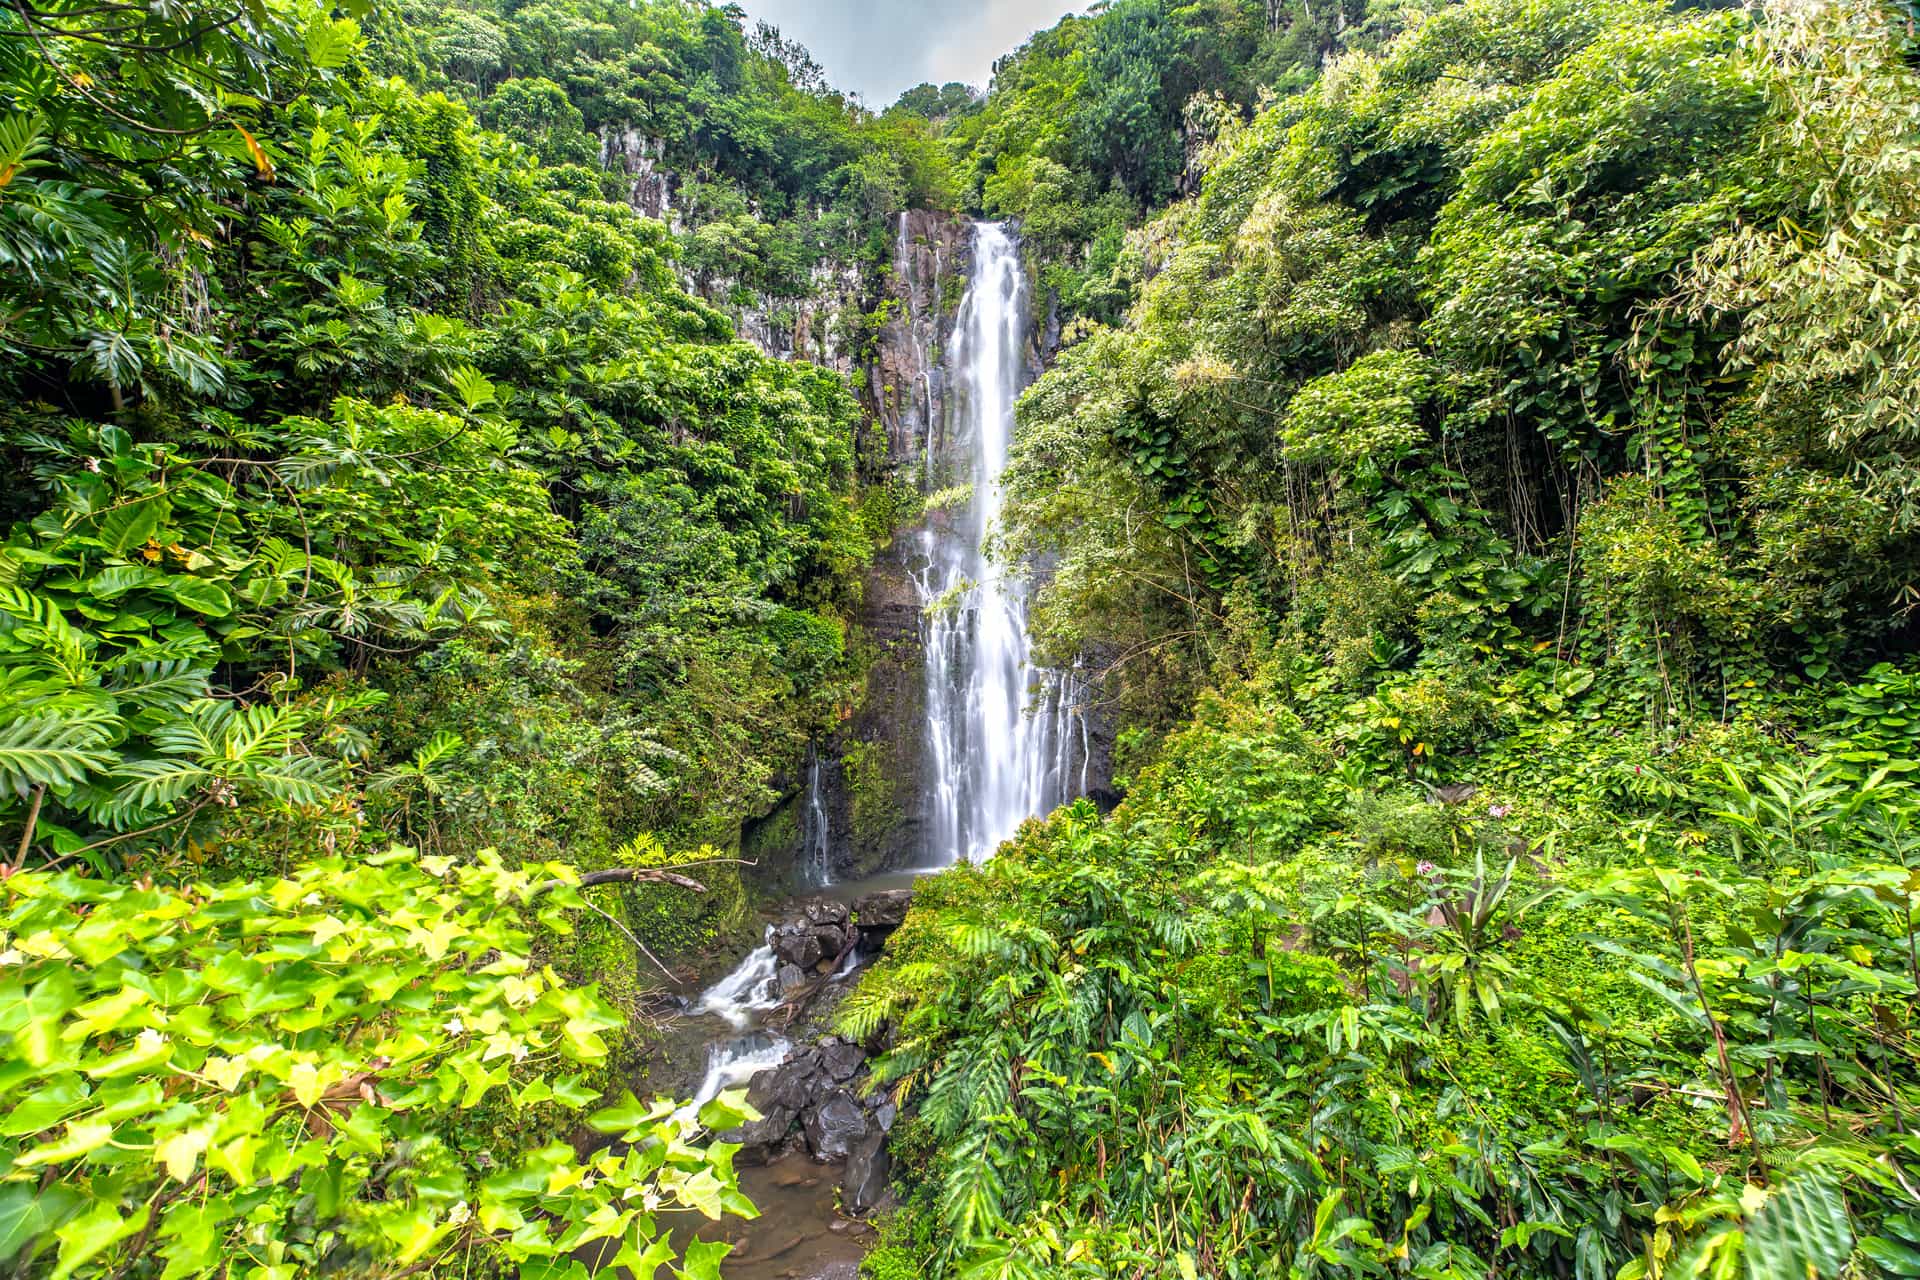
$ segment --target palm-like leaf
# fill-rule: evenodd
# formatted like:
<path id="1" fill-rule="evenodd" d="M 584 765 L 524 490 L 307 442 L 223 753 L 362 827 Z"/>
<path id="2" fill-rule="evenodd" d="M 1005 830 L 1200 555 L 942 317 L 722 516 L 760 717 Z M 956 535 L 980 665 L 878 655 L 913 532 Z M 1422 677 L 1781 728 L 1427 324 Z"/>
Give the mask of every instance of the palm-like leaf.
<path id="1" fill-rule="evenodd" d="M 56 790 L 76 785 L 88 776 L 109 769 L 115 760 L 111 747 L 118 730 L 118 721 L 101 713 L 70 715 L 53 712 L 42 712 L 13 719 L 0 727 L 0 788 L 24 796 L 40 785 Z"/>

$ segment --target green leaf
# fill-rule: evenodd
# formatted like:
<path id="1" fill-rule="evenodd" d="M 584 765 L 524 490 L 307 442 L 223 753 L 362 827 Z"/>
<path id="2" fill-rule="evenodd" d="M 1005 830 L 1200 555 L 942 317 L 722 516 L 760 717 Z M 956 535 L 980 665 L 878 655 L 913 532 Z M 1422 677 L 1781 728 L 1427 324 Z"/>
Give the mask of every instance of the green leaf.
<path id="1" fill-rule="evenodd" d="M 624 1134 L 641 1128 L 653 1122 L 654 1110 L 639 1102 L 632 1093 L 628 1092 L 621 1102 L 612 1107 L 602 1109 L 587 1118 L 587 1124 L 598 1132 L 613 1134 Z"/>
<path id="2" fill-rule="evenodd" d="M 0 1263 L 8 1262 L 24 1250 L 36 1252 L 47 1244 L 50 1233 L 80 1210 L 87 1202 L 86 1197 L 73 1188 L 54 1181 L 43 1189 L 35 1182 L 0 1183 Z"/>
<path id="3" fill-rule="evenodd" d="M 115 737 L 116 721 L 97 713 L 75 716 L 49 712 L 19 718 L 0 726 L 0 790 L 9 790 L 24 798 L 40 784 L 56 790 L 76 785 L 91 775 L 108 771 L 116 758 L 108 748 Z"/>
<path id="4" fill-rule="evenodd" d="M 169 578 L 162 592 L 181 605 L 206 616 L 218 618 L 228 616 L 233 610 L 232 598 L 223 586 L 207 580 L 181 575 Z"/>
<path id="5" fill-rule="evenodd" d="M 165 575 L 147 567 L 132 565 L 117 565 L 104 569 L 87 581 L 87 590 L 99 599 L 110 600 L 131 590 L 165 581 Z"/>
<path id="6" fill-rule="evenodd" d="M 1771 1195 L 1746 1229 L 1746 1255 L 1750 1280 L 1783 1280 L 1788 1277 L 1831 1277 L 1839 1275 L 1853 1249 L 1853 1230 L 1839 1185 L 1818 1174 L 1794 1177 Z"/>
<path id="7" fill-rule="evenodd" d="M 724 1243 L 695 1241 L 688 1246 L 679 1274 L 686 1280 L 721 1280 L 720 1264 L 732 1252 L 732 1245 Z"/>
<path id="8" fill-rule="evenodd" d="M 28 1168 L 72 1162 L 108 1144 L 113 1134 L 113 1124 L 98 1122 L 73 1122 L 68 1125 L 65 1137 L 35 1147 L 21 1153 L 14 1160 L 15 1167 Z"/>
<path id="9" fill-rule="evenodd" d="M 122 1239 L 141 1230 L 149 1219 L 150 1207 L 143 1203 L 129 1216 L 123 1217 L 114 1203 L 100 1202 L 90 1210 L 62 1226 L 55 1232 L 61 1243 L 58 1263 L 49 1280 L 66 1280 L 80 1267 Z"/>
<path id="10" fill-rule="evenodd" d="M 170 505 L 164 497 L 154 495 L 113 508 L 102 517 L 94 535 L 117 555 L 125 555 L 149 543 L 170 514 Z"/>
<path id="11" fill-rule="evenodd" d="M 9 1136 L 23 1136 L 42 1132 L 54 1126 L 77 1110 L 87 1100 L 89 1093 L 85 1084 L 77 1075 L 64 1075 L 28 1096 L 12 1109 L 0 1125 L 0 1133 Z"/>

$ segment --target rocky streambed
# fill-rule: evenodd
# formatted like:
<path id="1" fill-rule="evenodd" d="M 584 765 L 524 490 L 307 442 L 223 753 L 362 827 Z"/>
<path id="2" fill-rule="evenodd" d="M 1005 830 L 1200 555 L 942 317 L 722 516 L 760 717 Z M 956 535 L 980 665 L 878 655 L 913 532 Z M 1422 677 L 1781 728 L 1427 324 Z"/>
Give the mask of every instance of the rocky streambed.
<path id="1" fill-rule="evenodd" d="M 851 1043 L 828 1030 L 832 1010 L 906 917 L 913 896 L 910 887 L 856 894 L 847 890 L 791 902 L 768 928 L 762 945 L 712 986 L 682 999 L 681 1012 L 663 1035 L 651 1088 L 692 1098 L 689 1116 L 711 1097 L 743 1086 L 760 1119 L 720 1137 L 742 1147 L 736 1158 L 743 1189 L 762 1212 L 754 1221 L 731 1219 L 682 1228 L 681 1240 L 725 1241 L 735 1246 L 725 1268 L 730 1280 L 851 1280 L 873 1234 L 867 1219 L 889 1203 L 891 1166 L 886 1143 L 899 1115 L 890 1094 L 871 1080 L 870 1057 L 880 1046 Z"/>

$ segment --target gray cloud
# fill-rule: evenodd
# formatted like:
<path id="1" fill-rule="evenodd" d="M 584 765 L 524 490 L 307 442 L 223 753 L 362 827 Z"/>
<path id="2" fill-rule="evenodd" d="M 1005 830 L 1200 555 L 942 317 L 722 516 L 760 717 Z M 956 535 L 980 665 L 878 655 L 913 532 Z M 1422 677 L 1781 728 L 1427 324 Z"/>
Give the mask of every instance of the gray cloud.
<path id="1" fill-rule="evenodd" d="M 860 94 L 871 108 L 885 108 L 903 91 L 919 83 L 961 81 L 985 87 L 995 59 L 1019 46 L 1034 32 L 1051 26 L 1067 13 L 1086 10 L 1089 4 L 1070 0 L 843 0 L 742 0 L 751 17 L 777 25 L 785 36 L 806 45 L 837 87 Z"/>

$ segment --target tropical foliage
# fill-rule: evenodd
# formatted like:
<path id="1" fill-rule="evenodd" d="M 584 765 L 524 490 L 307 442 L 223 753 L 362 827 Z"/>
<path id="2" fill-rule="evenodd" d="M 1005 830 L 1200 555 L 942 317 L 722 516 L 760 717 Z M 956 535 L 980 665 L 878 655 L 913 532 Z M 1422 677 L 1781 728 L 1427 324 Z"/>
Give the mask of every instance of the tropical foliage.
<path id="1" fill-rule="evenodd" d="M 1920 1150 L 1913 1144 L 1916 860 L 1911 635 L 1909 217 L 1919 91 L 1895 16 L 1872 3 L 1720 7 L 1470 0 L 1423 14 L 1372 12 L 1313 85 L 1258 105 L 1219 74 L 1177 188 L 1172 149 L 1094 159 L 1003 131 L 1050 73 L 1057 103 L 1103 103 L 1096 77 L 1179 66 L 1178 9 L 1125 4 L 1042 37 L 1001 73 L 1014 91 L 967 119 L 984 204 L 1018 190 L 1069 321 L 1059 361 L 1022 402 L 1004 552 L 1041 564 L 1035 624 L 1053 659 L 1102 669 L 1126 800 L 1108 817 L 1083 804 L 1030 828 L 991 864 L 929 885 L 894 952 L 843 1012 L 844 1031 L 892 1036 L 884 1073 L 914 1102 L 908 1204 L 870 1271 L 971 1276 L 1843 1277 L 1920 1275 Z M 1190 191 L 1134 230 L 1087 293 L 1056 271 L 1093 262 L 1098 192 L 1158 200 Z M 1103 118 L 1102 144 L 1170 139 Z"/>
<path id="2" fill-rule="evenodd" d="M 452 58 L 405 63 L 406 14 L 295 3 L 242 6 L 26 5 L 0 16 L 0 464 L 0 1061 L 0 1265 L 21 1276 L 404 1274 L 449 1268 L 573 1275 L 593 1256 L 711 1276 L 722 1250 L 673 1251 L 662 1214 L 746 1212 L 722 1145 L 696 1149 L 670 1103 L 581 1114 L 634 1076 L 632 1024 L 648 946 L 696 949 L 743 917 L 737 834 L 836 707 L 851 666 L 844 632 L 872 535 L 856 518 L 855 399 L 836 374 L 767 359 L 681 284 L 675 231 L 637 211 L 582 129 L 578 85 L 496 77 Z M 695 44 L 765 89 L 758 130 L 810 115 L 857 161 L 865 118 L 819 86 L 789 81 L 790 47 L 755 44 L 724 11 L 659 3 L 633 20 L 695 31 Z M 676 155 L 711 154 L 710 182 L 758 197 L 812 162 L 785 155 L 767 171 L 675 116 Z M 838 199 L 839 179 L 822 172 L 794 196 Z"/>

